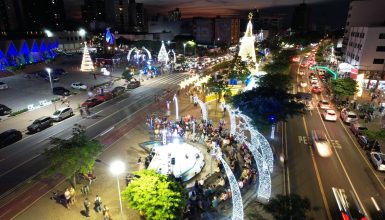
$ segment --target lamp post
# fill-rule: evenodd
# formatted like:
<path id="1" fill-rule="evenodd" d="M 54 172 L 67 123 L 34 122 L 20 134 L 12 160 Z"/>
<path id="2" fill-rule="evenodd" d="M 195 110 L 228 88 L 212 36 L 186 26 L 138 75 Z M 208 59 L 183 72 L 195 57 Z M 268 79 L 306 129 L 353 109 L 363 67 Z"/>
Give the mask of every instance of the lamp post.
<path id="1" fill-rule="evenodd" d="M 120 207 L 120 213 L 122 216 L 123 211 L 122 210 L 122 204 L 120 188 L 119 181 L 119 175 L 123 173 L 125 169 L 125 164 L 121 161 L 115 161 L 111 163 L 109 167 L 110 167 L 110 172 L 115 175 L 116 175 L 118 191 Z"/>
<path id="2" fill-rule="evenodd" d="M 186 43 L 183 43 L 184 52 L 184 56 L 185 58 L 185 53 Z"/>

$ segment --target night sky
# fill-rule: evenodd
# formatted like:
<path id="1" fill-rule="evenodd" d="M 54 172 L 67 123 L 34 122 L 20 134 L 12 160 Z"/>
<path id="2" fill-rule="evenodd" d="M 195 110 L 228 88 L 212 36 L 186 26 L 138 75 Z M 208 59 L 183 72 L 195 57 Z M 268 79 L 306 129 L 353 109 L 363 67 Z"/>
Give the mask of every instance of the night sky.
<path id="1" fill-rule="evenodd" d="M 259 9 L 270 8 L 285 8 L 290 13 L 292 11 L 287 9 L 300 4 L 304 0 L 135 0 L 139 3 L 144 3 L 149 15 L 158 13 L 165 14 L 170 10 L 177 7 L 181 9 L 182 15 L 184 18 L 196 16 L 211 17 L 218 15 L 223 16 L 244 14 L 245 11 L 249 11 L 255 8 Z M 330 22 L 334 23 L 345 19 L 347 10 L 348 0 L 305 0 L 306 3 L 311 5 L 313 17 L 317 22 L 317 17 L 314 18 L 314 15 L 319 16 L 323 16 L 323 14 L 328 14 L 327 18 L 321 18 L 328 23 Z M 84 2 L 81 0 L 64 0 L 65 5 L 68 18 L 79 19 L 81 18 L 80 10 L 80 6 Z"/>

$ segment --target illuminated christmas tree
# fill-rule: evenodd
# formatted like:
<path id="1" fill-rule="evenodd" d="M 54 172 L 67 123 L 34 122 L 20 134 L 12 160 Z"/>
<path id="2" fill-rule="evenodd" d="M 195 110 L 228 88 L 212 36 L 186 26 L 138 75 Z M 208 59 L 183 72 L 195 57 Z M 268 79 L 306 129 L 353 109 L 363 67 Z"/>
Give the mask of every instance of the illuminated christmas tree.
<path id="1" fill-rule="evenodd" d="M 83 52 L 83 56 L 82 58 L 81 69 L 79 69 L 83 72 L 89 72 L 94 71 L 94 66 L 91 58 L 87 47 L 86 42 L 84 42 L 85 46 Z"/>
<path id="2" fill-rule="evenodd" d="M 160 62 L 166 64 L 169 60 L 168 54 L 165 47 L 163 40 L 162 43 L 160 50 L 158 54 L 158 62 Z"/>
<path id="3" fill-rule="evenodd" d="M 257 64 L 254 44 L 255 38 L 252 31 L 253 29 L 251 21 L 252 19 L 252 15 L 250 12 L 249 17 L 249 22 L 248 22 L 246 31 L 244 36 L 242 37 L 241 42 L 239 53 L 238 55 L 241 57 L 242 61 L 251 62 L 255 63 L 253 64 Z M 252 69 L 249 69 L 252 75 L 257 75 L 258 73 L 257 65 L 255 65 L 256 67 Z"/>

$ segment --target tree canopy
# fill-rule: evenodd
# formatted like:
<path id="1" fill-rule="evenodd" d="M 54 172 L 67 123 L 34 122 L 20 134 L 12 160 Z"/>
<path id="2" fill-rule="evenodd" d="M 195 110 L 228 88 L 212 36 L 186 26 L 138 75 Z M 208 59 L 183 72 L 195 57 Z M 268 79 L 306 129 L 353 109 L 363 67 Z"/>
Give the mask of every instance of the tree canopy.
<path id="1" fill-rule="evenodd" d="M 87 137 L 85 133 L 85 128 L 80 125 L 75 125 L 73 129 L 72 136 L 71 138 L 67 140 L 59 138 L 51 138 L 50 143 L 52 147 L 45 150 L 43 154 L 46 156 L 50 163 L 50 167 L 49 172 L 57 172 L 62 174 L 69 178 L 74 176 L 75 172 L 87 173 L 87 172 L 92 170 L 94 166 L 95 159 L 100 153 L 102 149 L 102 144 L 97 140 L 92 140 Z"/>
<path id="2" fill-rule="evenodd" d="M 279 194 L 269 200 L 268 204 L 260 204 L 261 207 L 267 212 L 273 215 L 275 220 L 289 220 L 287 219 L 296 220 L 300 220 L 307 219 L 306 214 L 311 208 L 311 204 L 308 198 L 301 198 L 298 194 L 283 195 Z"/>
<path id="3" fill-rule="evenodd" d="M 374 141 L 376 140 L 385 141 L 385 129 L 381 129 L 377 130 L 364 130 L 363 133 L 369 140 Z"/>
<path id="4" fill-rule="evenodd" d="M 128 202 L 128 206 L 131 208 L 144 213 L 147 219 L 152 220 L 180 219 L 182 218 L 186 197 L 186 193 L 182 185 L 174 181 L 169 177 L 165 175 L 159 174 L 153 170 L 141 170 L 134 173 L 137 178 L 133 179 L 122 193 L 122 199 Z"/>
<path id="5" fill-rule="evenodd" d="M 232 105 L 241 110 L 245 114 L 252 118 L 258 127 L 269 125 L 281 121 L 286 121 L 289 116 L 299 115 L 304 113 L 304 104 L 295 102 L 295 95 L 288 93 L 288 89 L 290 84 L 290 76 L 282 74 L 268 74 L 261 77 L 257 87 L 243 93 L 238 94 L 232 97 L 230 101 Z"/>
<path id="6" fill-rule="evenodd" d="M 332 81 L 331 84 L 331 88 L 333 93 L 338 97 L 348 97 L 352 96 L 358 91 L 357 86 L 357 82 L 354 80 L 350 78 L 340 78 L 342 79 L 337 79 Z"/>

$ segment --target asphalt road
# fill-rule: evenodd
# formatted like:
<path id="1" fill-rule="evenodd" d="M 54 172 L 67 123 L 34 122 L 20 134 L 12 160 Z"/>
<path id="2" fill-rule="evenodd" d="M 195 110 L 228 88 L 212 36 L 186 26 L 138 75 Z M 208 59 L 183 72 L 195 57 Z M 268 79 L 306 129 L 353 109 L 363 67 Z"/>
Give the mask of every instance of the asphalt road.
<path id="1" fill-rule="evenodd" d="M 344 190 L 352 215 L 358 215 L 358 209 L 361 207 L 362 212 L 371 219 L 385 219 L 384 211 L 385 209 L 385 192 L 384 181 L 385 175 L 375 170 L 370 162 L 366 153 L 359 146 L 354 136 L 350 131 L 348 126 L 344 124 L 339 120 L 336 122 L 325 122 L 321 117 L 321 113 L 320 109 L 316 108 L 302 117 L 297 117 L 289 121 L 285 124 L 283 129 L 287 146 L 287 160 L 289 181 L 288 182 L 290 192 L 296 193 L 309 198 L 312 204 L 312 211 L 309 217 L 316 219 L 338 219 L 341 217 L 332 189 L 334 187 Z M 332 156 L 327 158 L 323 158 L 318 155 L 315 149 L 311 146 L 309 137 L 312 130 L 320 130 L 325 132 L 333 150 Z M 326 98 L 320 95 L 313 95 L 313 101 L 315 104 L 321 99 Z M 294 87 L 298 91 L 304 91 L 304 88 Z M 294 64 L 293 69 L 297 68 Z"/>
<path id="2" fill-rule="evenodd" d="M 4 196 L 10 193 L 14 190 L 18 188 L 18 185 L 31 178 L 43 170 L 47 168 L 48 164 L 45 158 L 41 154 L 44 150 L 49 147 L 49 140 L 52 136 L 66 139 L 71 137 L 73 124 L 80 124 L 86 127 L 86 132 L 88 136 L 94 138 L 107 132 L 117 124 L 128 119 L 135 113 L 143 110 L 154 101 L 154 95 L 161 95 L 166 88 L 176 89 L 179 82 L 183 79 L 187 77 L 187 74 L 178 73 L 180 74 L 171 74 L 152 79 L 152 81 L 145 86 L 130 91 L 121 96 L 95 107 L 91 111 L 93 117 L 87 118 L 83 118 L 79 116 L 74 116 L 52 127 L 30 136 L 14 144 L 0 150 L 0 195 Z"/>

